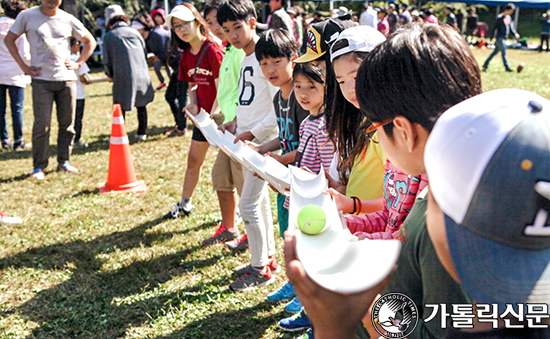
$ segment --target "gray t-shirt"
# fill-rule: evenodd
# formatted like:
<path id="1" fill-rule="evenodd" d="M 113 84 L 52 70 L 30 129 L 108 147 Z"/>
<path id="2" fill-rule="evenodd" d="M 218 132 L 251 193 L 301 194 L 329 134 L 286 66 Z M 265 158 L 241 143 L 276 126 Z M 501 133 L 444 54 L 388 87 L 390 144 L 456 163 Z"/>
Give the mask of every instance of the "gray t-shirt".
<path id="1" fill-rule="evenodd" d="M 65 65 L 65 61 L 70 58 L 70 36 L 79 39 L 89 33 L 82 23 L 70 14 L 62 10 L 58 9 L 56 15 L 52 17 L 43 14 L 39 7 L 34 7 L 20 13 L 9 31 L 21 36 L 24 32 L 30 45 L 31 57 L 31 66 L 36 67 L 41 67 L 40 76 L 36 76 L 35 79 L 51 81 L 65 81 L 76 80 L 76 75 L 74 70 L 68 70 Z"/>

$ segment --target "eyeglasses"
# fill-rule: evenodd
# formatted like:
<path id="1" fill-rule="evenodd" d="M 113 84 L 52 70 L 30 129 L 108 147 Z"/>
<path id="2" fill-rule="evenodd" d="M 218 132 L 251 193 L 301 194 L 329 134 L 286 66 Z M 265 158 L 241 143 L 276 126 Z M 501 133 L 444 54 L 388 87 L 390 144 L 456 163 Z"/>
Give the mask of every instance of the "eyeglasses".
<path id="1" fill-rule="evenodd" d="M 386 125 L 392 122 L 393 122 L 394 118 L 391 118 L 378 123 L 373 124 L 366 129 L 366 134 L 369 140 L 374 143 L 378 144 L 380 142 L 373 139 L 373 136 L 377 129 Z"/>
<path id="2" fill-rule="evenodd" d="M 174 31 L 179 32 L 177 31 L 182 31 L 184 28 L 185 27 L 189 25 L 189 22 L 187 22 L 183 24 L 175 25 L 173 27 Z"/>

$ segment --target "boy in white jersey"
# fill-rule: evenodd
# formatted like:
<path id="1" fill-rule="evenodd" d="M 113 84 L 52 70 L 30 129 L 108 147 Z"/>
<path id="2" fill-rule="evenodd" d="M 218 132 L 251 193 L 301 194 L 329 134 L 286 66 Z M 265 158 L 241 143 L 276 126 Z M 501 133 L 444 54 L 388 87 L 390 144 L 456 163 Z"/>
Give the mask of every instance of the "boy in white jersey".
<path id="1" fill-rule="evenodd" d="M 255 32 L 256 24 L 256 15 L 254 7 L 250 0 L 224 2 L 218 9 L 217 18 L 218 22 L 223 28 L 230 43 L 237 48 L 244 50 L 245 56 L 241 64 L 241 71 L 239 79 L 239 98 L 235 119 L 221 126 L 220 129 L 238 133 L 236 140 L 244 141 L 248 140 L 258 143 L 274 139 L 278 136 L 276 117 L 272 103 L 276 90 L 267 80 L 263 74 L 254 52 L 258 37 Z M 274 258 L 275 248 L 273 230 L 273 222 L 267 186 L 266 182 L 255 176 L 249 169 L 243 168 L 244 184 L 239 204 L 239 208 L 246 228 L 251 256 L 251 263 L 234 269 L 239 278 L 230 285 L 231 290 L 239 291 L 273 283 L 272 271 L 281 271 Z"/>

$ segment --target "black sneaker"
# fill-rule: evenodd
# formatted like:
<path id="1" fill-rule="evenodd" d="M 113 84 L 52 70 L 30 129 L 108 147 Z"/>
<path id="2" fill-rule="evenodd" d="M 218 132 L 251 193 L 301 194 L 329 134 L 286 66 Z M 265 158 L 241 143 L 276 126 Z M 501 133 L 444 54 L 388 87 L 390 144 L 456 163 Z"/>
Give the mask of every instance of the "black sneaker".
<path id="1" fill-rule="evenodd" d="M 238 229 L 231 231 L 227 228 L 221 223 L 220 223 L 214 235 L 202 241 L 202 244 L 208 246 L 228 241 L 235 239 L 239 237 L 239 233 Z"/>
<path id="2" fill-rule="evenodd" d="M 249 249 L 247 234 L 246 234 L 241 237 L 241 238 L 226 242 L 225 247 L 229 250 L 233 252 L 243 252 Z"/>
<path id="3" fill-rule="evenodd" d="M 262 274 L 262 273 L 254 269 L 248 271 L 243 275 L 230 284 L 230 289 L 233 291 L 241 291 L 253 288 L 271 284 L 276 278 L 271 274 L 270 268 L 266 268 L 266 272 Z"/>
<path id="4" fill-rule="evenodd" d="M 192 207 L 188 210 L 184 209 L 179 203 L 175 204 L 170 205 L 172 208 L 170 212 L 163 216 L 163 219 L 173 219 L 182 218 L 188 216 L 193 213 L 192 212 Z"/>

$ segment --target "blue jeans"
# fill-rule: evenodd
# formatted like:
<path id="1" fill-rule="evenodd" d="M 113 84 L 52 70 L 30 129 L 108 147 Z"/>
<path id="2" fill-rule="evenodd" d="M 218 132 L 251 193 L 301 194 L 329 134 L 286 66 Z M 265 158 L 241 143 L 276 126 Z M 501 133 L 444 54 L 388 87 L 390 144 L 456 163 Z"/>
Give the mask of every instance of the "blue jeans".
<path id="1" fill-rule="evenodd" d="M 494 51 L 493 51 L 485 62 L 483 66 L 483 68 L 487 68 L 489 64 L 493 57 L 497 55 L 500 51 L 501 52 L 503 63 L 506 69 L 510 69 L 506 56 L 506 48 L 505 39 L 496 39 L 495 47 Z"/>
<path id="2" fill-rule="evenodd" d="M 6 119 L 7 115 L 7 97 L 6 92 L 9 93 L 12 117 L 13 129 L 13 137 L 14 143 L 21 143 L 23 136 L 23 116 L 24 94 L 25 88 L 7 85 L 0 85 L 0 138 L 2 143 L 7 143 L 9 139 Z"/>

